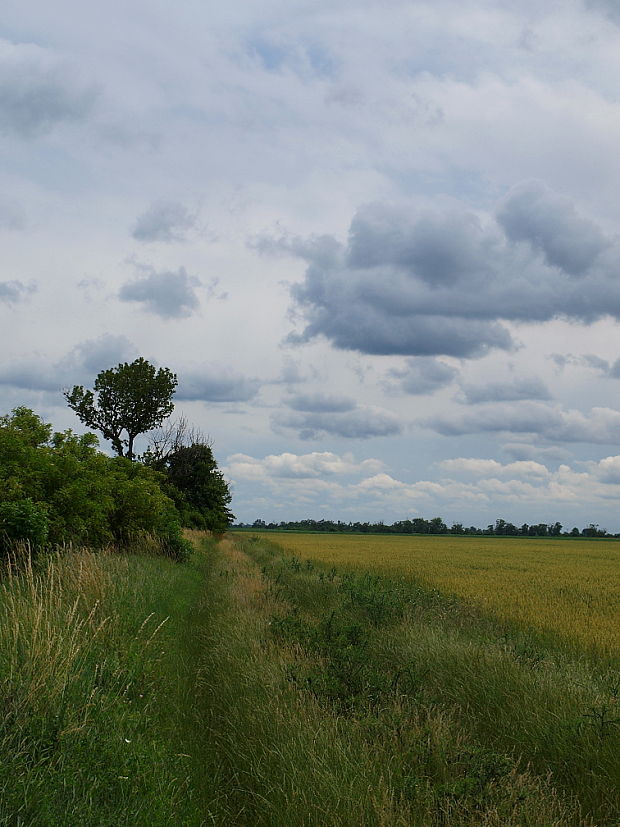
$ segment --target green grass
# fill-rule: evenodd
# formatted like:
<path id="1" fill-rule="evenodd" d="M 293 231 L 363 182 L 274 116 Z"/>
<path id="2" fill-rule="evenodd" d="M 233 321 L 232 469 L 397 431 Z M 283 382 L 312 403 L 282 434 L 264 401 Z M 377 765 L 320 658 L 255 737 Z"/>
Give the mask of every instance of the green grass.
<path id="1" fill-rule="evenodd" d="M 268 542 L 246 535 L 217 544 L 206 540 L 186 565 L 147 555 L 64 553 L 0 580 L 0 825 L 263 825 L 271 827 L 394 825 L 418 827 L 615 827 L 618 820 L 618 728 L 611 722 L 614 690 L 612 674 L 592 672 L 587 661 L 571 660 L 565 652 L 533 647 L 457 600 L 404 580 L 301 561 Z"/>
<path id="2" fill-rule="evenodd" d="M 301 647 L 306 656 L 294 668 L 294 679 L 301 692 L 310 693 L 330 708 L 357 719 L 369 715 L 377 716 L 376 737 L 392 741 L 393 731 L 407 729 L 411 715 L 442 716 L 456 727 L 457 736 L 475 766 L 482 754 L 496 768 L 482 772 L 464 768 L 464 779 L 449 771 L 463 766 L 458 755 L 448 755 L 438 764 L 436 778 L 424 767 L 417 777 L 429 780 L 433 790 L 452 790 L 460 807 L 471 807 L 471 796 L 484 805 L 483 772 L 499 773 L 498 766 L 533 773 L 538 779 L 549 779 L 565 802 L 575 801 L 583 813 L 598 824 L 617 825 L 620 814 L 620 728 L 616 711 L 620 675 L 605 668 L 596 671 L 588 659 L 575 659 L 559 649 L 542 649 L 539 636 L 534 635 L 535 647 L 529 646 L 521 628 L 513 638 L 514 627 L 502 629 L 495 618 L 485 623 L 479 612 L 452 597 L 399 578 L 379 577 L 362 571 L 337 573 L 335 569 L 283 554 L 273 545 L 257 538 L 241 541 L 291 610 L 274 621 L 277 636 Z M 392 711 L 381 721 L 386 709 L 393 709 L 396 694 L 404 712 L 394 721 Z M 403 760 L 402 749 L 390 756 L 393 764 Z M 576 811 L 564 824 L 579 823 Z"/>
<path id="3" fill-rule="evenodd" d="M 73 825 L 202 824 L 202 806 L 196 806 L 186 754 L 187 731 L 177 725 L 191 671 L 187 640 L 202 583 L 201 558 L 183 566 L 161 557 L 94 554 L 82 551 L 49 557 L 17 575 L 5 573 L 0 588 L 0 825 Z"/>

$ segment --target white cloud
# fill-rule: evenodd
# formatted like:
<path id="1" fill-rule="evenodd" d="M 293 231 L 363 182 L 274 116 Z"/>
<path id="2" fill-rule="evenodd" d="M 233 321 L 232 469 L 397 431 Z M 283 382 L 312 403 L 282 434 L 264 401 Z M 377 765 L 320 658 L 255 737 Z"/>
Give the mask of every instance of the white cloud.
<path id="1" fill-rule="evenodd" d="M 520 461 L 504 464 L 491 459 L 469 458 L 456 458 L 439 462 L 438 465 L 441 470 L 449 474 L 466 474 L 478 476 L 501 476 L 532 477 L 547 477 L 549 473 L 548 469 L 540 463 L 532 461 Z"/>
<path id="2" fill-rule="evenodd" d="M 267 480 L 271 478 L 300 479 L 315 479 L 325 476 L 359 475 L 380 469 L 383 464 L 380 460 L 367 459 L 357 463 L 352 454 L 337 455 L 330 452 L 316 452 L 300 455 L 288 452 L 278 455 L 269 455 L 260 460 L 244 454 L 236 454 L 227 458 L 226 472 L 234 479 L 242 479 Z"/>

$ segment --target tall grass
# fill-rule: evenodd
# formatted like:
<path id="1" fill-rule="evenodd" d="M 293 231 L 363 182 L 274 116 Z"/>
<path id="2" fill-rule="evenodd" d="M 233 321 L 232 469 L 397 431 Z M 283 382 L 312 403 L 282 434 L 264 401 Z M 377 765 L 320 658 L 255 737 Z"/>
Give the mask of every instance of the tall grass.
<path id="1" fill-rule="evenodd" d="M 461 827 L 606 827 L 617 822 L 617 734 L 609 712 L 613 691 L 600 673 L 594 682 L 586 664 L 526 647 L 521 638 L 500 637 L 464 604 L 400 580 L 349 572 L 302 561 L 263 541 L 247 537 L 239 541 L 194 539 L 201 547 L 185 565 L 147 554 L 117 554 L 67 550 L 5 570 L 0 577 L 0 825 L 178 825 L 362 826 Z"/>
<path id="2" fill-rule="evenodd" d="M 293 563 L 265 544 L 248 540 L 237 544 L 223 543 L 213 560 L 208 621 L 202 641 L 201 692 L 205 738 L 201 758 L 205 773 L 217 780 L 218 798 L 210 803 L 210 818 L 218 825 L 410 825 L 422 827 L 510 826 L 564 827 L 589 824 L 570 797 L 559 796 L 546 778 L 533 774 L 511 755 L 483 745 L 462 722 L 456 706 L 420 702 L 396 663 L 383 663 L 381 649 L 370 645 L 365 629 L 376 635 L 393 632 L 398 613 L 395 604 L 382 611 L 370 593 L 363 597 L 362 613 L 336 616 L 337 602 L 351 598 L 339 590 L 340 578 Z"/>
<path id="3" fill-rule="evenodd" d="M 200 584 L 195 568 L 142 554 L 126 556 L 80 549 L 41 557 L 35 565 L 27 556 L 18 567 L 7 566 L 0 577 L 0 825 L 71 825 L 202 824 L 202 818 L 192 803 L 190 779 L 182 733 L 174 733 L 172 723 L 166 729 L 167 710 L 176 703 L 180 675 L 187 665 L 179 662 L 178 641 L 183 636 Z"/>
<path id="4" fill-rule="evenodd" d="M 360 567 L 386 576 L 406 578 L 457 596 L 506 622 L 521 624 L 593 657 L 620 665 L 620 541 L 581 540 L 480 537 L 428 536 L 384 536 L 280 534 L 277 543 L 300 557 L 355 570 Z"/>

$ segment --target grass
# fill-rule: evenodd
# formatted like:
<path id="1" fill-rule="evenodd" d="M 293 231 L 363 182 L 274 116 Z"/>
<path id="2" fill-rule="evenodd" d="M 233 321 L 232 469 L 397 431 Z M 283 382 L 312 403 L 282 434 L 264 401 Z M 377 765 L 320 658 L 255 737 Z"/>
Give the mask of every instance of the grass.
<path id="1" fill-rule="evenodd" d="M 202 693 L 207 739 L 203 757 L 206 774 L 217 778 L 221 796 L 211 805 L 212 823 L 254 825 L 399 825 L 457 827 L 478 825 L 555 827 L 588 824 L 570 796 L 560 796 L 546 778 L 536 776 L 511 756 L 487 747 L 462 725 L 457 708 L 420 702 L 398 663 L 386 667 L 384 645 L 390 646 L 403 607 L 387 593 L 377 597 L 377 584 L 343 587 L 342 578 L 293 563 L 268 543 L 250 540 L 222 544 L 214 562 L 210 623 L 205 626 Z"/>
<path id="2" fill-rule="evenodd" d="M 620 542 L 548 540 L 505 538 L 421 536 L 404 537 L 352 536 L 287 534 L 278 536 L 277 543 L 302 558 L 353 569 L 358 567 L 392 577 L 400 576 L 457 596 L 504 621 L 511 621 L 572 643 L 577 648 L 617 663 L 620 653 Z"/>
<path id="3" fill-rule="evenodd" d="M 227 825 L 381 827 L 615 827 L 619 821 L 619 728 L 614 719 L 620 685 L 616 674 L 564 649 L 545 648 L 545 641 L 485 615 L 466 601 L 402 575 L 380 575 L 361 566 L 338 567 L 302 559 L 261 538 L 247 535 L 216 543 L 196 535 L 196 554 L 183 566 L 158 556 L 65 551 L 5 572 L 0 581 L 0 825 Z"/>
<path id="4" fill-rule="evenodd" d="M 125 556 L 81 550 L 44 557 L 35 566 L 28 560 L 20 571 L 5 570 L 0 586 L 0 825 L 201 824 L 202 816 L 193 803 L 184 732 L 175 731 L 169 711 L 182 705 L 183 682 L 188 680 L 188 665 L 183 642 L 201 583 L 195 563 L 183 567 L 169 560 L 145 555 Z"/>

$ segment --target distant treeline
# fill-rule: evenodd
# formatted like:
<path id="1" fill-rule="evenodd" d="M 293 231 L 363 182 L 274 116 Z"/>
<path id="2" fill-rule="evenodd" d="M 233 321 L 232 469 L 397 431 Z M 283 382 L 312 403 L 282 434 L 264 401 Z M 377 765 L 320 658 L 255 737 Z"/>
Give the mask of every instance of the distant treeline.
<path id="1" fill-rule="evenodd" d="M 565 532 L 560 522 L 516 525 L 503 519 L 497 519 L 494 524 L 490 524 L 485 528 L 466 526 L 461 523 L 454 523 L 449 527 L 440 516 L 428 520 L 418 517 L 387 524 L 383 522 L 350 522 L 306 519 L 299 521 L 266 522 L 260 518 L 250 524 L 240 523 L 232 527 L 241 529 L 276 530 L 339 533 L 382 534 L 483 535 L 502 536 L 555 537 L 618 537 L 618 534 L 611 534 L 597 525 L 591 524 L 581 530 L 577 526 Z"/>

